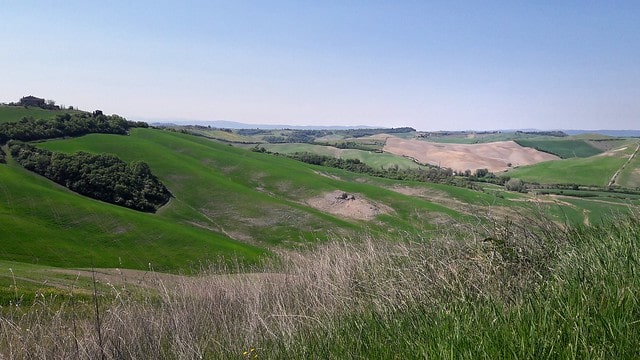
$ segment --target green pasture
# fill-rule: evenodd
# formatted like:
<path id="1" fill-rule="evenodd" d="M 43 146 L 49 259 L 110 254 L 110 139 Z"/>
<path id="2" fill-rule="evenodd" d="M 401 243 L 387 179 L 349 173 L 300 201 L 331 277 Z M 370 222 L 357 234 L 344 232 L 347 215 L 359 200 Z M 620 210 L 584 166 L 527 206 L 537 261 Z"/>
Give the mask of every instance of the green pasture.
<path id="1" fill-rule="evenodd" d="M 321 241 L 362 232 L 380 233 L 413 232 L 437 228 L 445 221 L 473 221 L 482 206 L 523 206 L 523 202 L 517 200 L 524 195 L 507 192 L 498 187 L 484 192 L 444 185 L 397 181 L 302 163 L 285 157 L 250 151 L 195 136 L 154 129 L 133 129 L 129 136 L 93 134 L 71 139 L 62 139 L 38 143 L 40 147 L 63 152 L 85 151 L 114 153 L 125 161 L 144 160 L 175 197 L 155 214 L 142 213 L 83 197 L 20 167 L 9 157 L 7 164 L 0 165 L 0 227 L 4 233 L 0 241 L 0 259 L 25 263 L 61 267 L 112 267 L 148 269 L 150 265 L 156 270 L 178 272 L 197 271 L 202 264 L 222 257 L 251 263 L 268 254 L 273 246 L 296 246 L 301 243 Z M 386 206 L 390 211 L 370 221 L 354 220 L 318 210 L 308 205 L 308 200 L 336 190 L 348 192 Z M 398 187 L 414 188 L 416 194 L 407 194 L 397 191 Z M 313 145 L 288 145 L 290 151 Z M 576 210 L 575 222 L 579 220 L 580 211 Z M 386 154 L 370 153 L 374 157 Z"/>
<path id="2" fill-rule="evenodd" d="M 400 156 L 387 153 L 382 153 L 362 150 L 350 149 L 340 149 L 332 146 L 328 146 L 308 144 L 264 144 L 260 145 L 271 152 L 285 154 L 292 154 L 298 152 L 306 152 L 321 155 L 345 159 L 357 159 L 366 164 L 374 168 L 389 168 L 397 165 L 399 169 L 408 169 L 425 167 L 407 158 Z"/>
<path id="3" fill-rule="evenodd" d="M 426 141 L 440 143 L 474 144 L 495 142 L 500 141 L 507 141 L 523 139 L 529 139 L 533 138 L 538 139 L 555 139 L 555 137 L 512 132 L 501 132 L 497 133 L 492 133 L 486 134 L 476 133 L 454 134 L 441 135 L 437 134 L 422 138 L 421 139 Z"/>
<path id="4" fill-rule="evenodd" d="M 600 155 L 587 158 L 575 158 L 556 161 L 549 161 L 527 166 L 523 166 L 510 170 L 505 174 L 513 178 L 518 178 L 528 182 L 532 182 L 544 184 L 572 184 L 598 186 L 606 186 L 611 178 L 615 173 L 627 160 L 626 156 L 629 156 L 629 149 L 610 156 L 604 155 Z"/>
<path id="5" fill-rule="evenodd" d="M 616 184 L 627 188 L 640 189 L 640 152 L 634 156 L 634 157 L 624 168 L 620 173 L 616 181 Z M 638 144 L 635 144 L 631 147 L 637 148 Z"/>
<path id="6" fill-rule="evenodd" d="M 241 261 L 255 261 L 266 252 L 254 246 L 232 240 L 223 235 L 187 224 L 171 221 L 159 215 L 138 212 L 84 197 L 69 191 L 48 180 L 11 164 L 0 166 L 0 225 L 3 235 L 0 241 L 0 259 L 63 267 L 121 267 L 137 269 L 148 269 L 150 265 L 159 270 L 179 270 L 188 271 L 200 261 L 215 261 L 222 255 L 236 254 Z"/>
<path id="7" fill-rule="evenodd" d="M 258 140 L 254 138 L 249 136 L 244 136 L 237 133 L 233 132 L 224 131 L 219 129 L 212 129 L 202 128 L 189 128 L 188 131 L 193 134 L 203 136 L 209 138 L 218 140 L 226 142 L 239 143 L 252 143 Z"/>
<path id="8" fill-rule="evenodd" d="M 524 147 L 529 147 L 541 151 L 554 154 L 564 159 L 577 157 L 580 158 L 585 158 L 602 153 L 602 150 L 594 147 L 584 140 L 574 139 L 519 139 L 515 142 Z"/>
<path id="9" fill-rule="evenodd" d="M 396 223 L 401 222 L 404 228 L 415 226 L 414 212 L 439 212 L 456 217 L 455 211 L 422 199 L 416 199 L 370 184 L 345 180 L 353 174 L 337 169 L 329 169 L 310 165 L 286 158 L 247 150 L 217 143 L 206 139 L 187 135 L 150 129 L 133 129 L 131 136 L 88 135 L 80 138 L 48 142 L 40 145 L 51 150 L 69 152 L 81 150 L 96 152 L 113 152 L 126 161 L 144 160 L 176 197 L 169 206 L 159 212 L 162 216 L 178 222 L 197 222 L 203 227 L 215 229 L 258 244 L 274 244 L 289 243 L 302 240 L 322 240 L 328 237 L 327 228 L 339 233 L 350 233 L 366 227 L 384 229 L 388 224 L 388 218 L 369 223 L 346 219 L 311 208 L 305 203 L 308 199 L 335 190 L 350 192 L 385 204 L 394 210 L 391 215 Z"/>
<path id="10" fill-rule="evenodd" d="M 81 111 L 75 110 L 48 110 L 35 107 L 14 106 L 0 105 L 0 123 L 20 121 L 23 117 L 32 117 L 36 119 L 52 119 L 61 114 L 70 113 L 81 113 Z"/>
<path id="11" fill-rule="evenodd" d="M 346 138 L 337 140 L 329 141 L 322 141 L 316 140 L 315 143 L 319 145 L 332 146 L 342 149 L 352 149 L 370 151 L 382 151 L 383 148 L 387 140 L 376 137 L 361 137 L 359 138 Z"/>

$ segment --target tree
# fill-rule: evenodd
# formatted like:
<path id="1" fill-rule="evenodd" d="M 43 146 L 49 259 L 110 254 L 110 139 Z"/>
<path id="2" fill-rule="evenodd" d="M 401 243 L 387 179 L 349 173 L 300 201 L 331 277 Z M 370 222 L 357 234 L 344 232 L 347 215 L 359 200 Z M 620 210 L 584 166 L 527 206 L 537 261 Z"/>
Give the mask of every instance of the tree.
<path id="1" fill-rule="evenodd" d="M 489 173 L 488 169 L 484 168 L 482 169 L 476 169 L 475 173 L 475 177 L 480 178 L 487 176 Z"/>
<path id="2" fill-rule="evenodd" d="M 505 184 L 505 188 L 510 191 L 514 191 L 523 193 L 527 192 L 526 186 L 524 182 L 522 180 L 513 178 L 508 180 Z"/>

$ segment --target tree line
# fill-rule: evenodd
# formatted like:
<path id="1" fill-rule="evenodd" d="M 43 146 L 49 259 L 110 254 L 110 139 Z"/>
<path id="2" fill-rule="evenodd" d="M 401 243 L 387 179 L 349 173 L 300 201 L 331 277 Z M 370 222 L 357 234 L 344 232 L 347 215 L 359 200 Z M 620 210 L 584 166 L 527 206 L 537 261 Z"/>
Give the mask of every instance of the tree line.
<path id="1" fill-rule="evenodd" d="M 167 188 L 151 172 L 149 167 L 145 162 L 137 161 L 128 164 L 112 154 L 93 154 L 82 152 L 67 154 L 41 149 L 28 144 L 15 141 L 10 141 L 9 146 L 10 152 L 14 159 L 22 166 L 78 193 L 95 199 L 140 211 L 149 212 L 154 212 L 169 201 L 171 195 Z"/>
<path id="2" fill-rule="evenodd" d="M 452 170 L 447 168 L 431 167 L 401 169 L 396 165 L 386 168 L 374 168 L 362 162 L 358 159 L 345 159 L 305 152 L 301 152 L 288 155 L 292 158 L 310 164 L 337 168 L 353 172 L 366 174 L 378 177 L 388 178 L 396 180 L 402 180 L 426 182 L 445 184 L 475 189 L 477 187 L 471 182 L 466 179 L 455 176 Z M 258 148 L 253 151 L 259 151 L 262 149 Z"/>
<path id="3" fill-rule="evenodd" d="M 0 144 L 5 143 L 10 140 L 31 141 L 73 136 L 79 136 L 91 133 L 119 134 L 125 135 L 131 127 L 148 127 L 148 123 L 129 121 L 124 118 L 117 115 L 111 115 L 109 116 L 101 114 L 93 115 L 88 113 L 76 114 L 65 113 L 58 115 L 53 119 L 35 119 L 32 117 L 25 117 L 17 122 L 11 122 L 0 124 Z"/>

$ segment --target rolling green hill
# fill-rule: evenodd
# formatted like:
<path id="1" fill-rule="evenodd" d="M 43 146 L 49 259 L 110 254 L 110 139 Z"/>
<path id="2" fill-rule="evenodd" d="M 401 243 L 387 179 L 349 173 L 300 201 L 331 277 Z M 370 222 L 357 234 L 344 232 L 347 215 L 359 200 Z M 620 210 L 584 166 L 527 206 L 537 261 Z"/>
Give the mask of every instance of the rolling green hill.
<path id="1" fill-rule="evenodd" d="M 508 176 L 521 179 L 528 182 L 534 182 L 544 184 L 574 184 L 603 187 L 606 186 L 617 170 L 621 168 L 626 162 L 635 149 L 630 147 L 625 147 L 615 151 L 613 151 L 586 158 L 574 158 L 557 161 L 552 161 L 544 162 L 533 165 L 520 167 L 507 172 Z"/>
<path id="2" fill-rule="evenodd" d="M 221 144 L 200 137 L 152 129 L 134 129 L 129 136 L 94 134 L 77 138 L 37 143 L 40 147 L 63 152 L 87 151 L 97 153 L 114 153 L 125 161 L 144 160 L 175 197 L 155 214 L 141 213 L 83 197 L 23 169 L 8 156 L 8 163 L 0 166 L 0 225 L 4 232 L 0 244 L 1 259 L 65 267 L 118 267 L 146 269 L 151 265 L 158 270 L 173 271 L 196 271 L 200 261 L 214 260 L 221 256 L 237 256 L 242 261 L 252 262 L 267 254 L 272 246 L 292 246 L 299 242 L 317 241 L 364 231 L 390 233 L 432 228 L 448 219 L 464 219 L 466 215 L 445 205 L 431 201 L 426 197 L 416 197 L 392 191 L 393 182 L 340 171 L 316 167 L 285 158 L 250 151 Z M 310 207 L 308 199 L 333 191 L 344 191 L 389 208 L 370 221 L 352 219 Z M 461 198 L 473 198 L 472 193 L 487 195 L 466 189 L 455 189 Z M 450 200 L 455 199 L 441 191 Z"/>
<path id="3" fill-rule="evenodd" d="M 285 154 L 292 154 L 298 152 L 306 152 L 321 155 L 345 159 L 357 159 L 366 164 L 375 168 L 387 168 L 396 165 L 401 169 L 414 168 L 420 168 L 425 166 L 420 165 L 408 158 L 387 153 L 382 153 L 353 149 L 341 149 L 330 146 L 307 144 L 263 144 L 262 147 L 271 152 Z"/>
<path id="4" fill-rule="evenodd" d="M 640 189 L 640 141 L 636 144 L 632 144 L 631 147 L 635 146 L 635 152 L 633 156 L 625 166 L 621 170 L 616 180 L 616 185 L 622 186 L 628 188 L 636 189 Z"/>
<path id="5" fill-rule="evenodd" d="M 160 270 L 175 270 L 180 268 L 188 272 L 196 259 L 213 260 L 221 253 L 236 253 L 245 260 L 254 261 L 265 251 L 253 246 L 237 242 L 223 235 L 185 224 L 176 223 L 159 216 L 135 211 L 97 201 L 75 194 L 44 178 L 24 170 L 10 160 L 8 165 L 0 166 L 0 225 L 2 232 L 0 255 L 1 259 L 64 267 L 121 267 L 139 269 L 149 269 L 149 264 Z"/>
<path id="6" fill-rule="evenodd" d="M 197 271 L 202 264 L 224 257 L 254 264 L 274 249 L 367 233 L 390 235 L 448 229 L 458 222 L 477 221 L 486 213 L 511 213 L 510 207 L 531 208 L 530 196 L 506 192 L 501 188 L 489 189 L 484 192 L 444 185 L 391 180 L 306 164 L 290 159 L 231 146 L 201 137 L 157 129 L 135 128 L 127 135 L 92 134 L 76 138 L 52 140 L 36 143 L 38 147 L 66 153 L 81 151 L 93 153 L 112 153 L 127 162 L 144 161 L 172 193 L 173 199 L 154 214 L 142 213 L 83 197 L 21 167 L 8 155 L 6 164 L 0 164 L 0 226 L 4 233 L 0 240 L 0 260 L 61 267 L 115 267 L 182 272 Z M 365 202 L 365 208 L 380 210 L 368 219 L 349 216 L 358 209 L 348 208 L 341 213 L 332 211 L 332 198 L 324 208 L 313 202 L 335 192 L 346 192 Z M 573 221 L 582 222 L 583 212 L 574 205 L 551 201 L 545 205 L 561 222 L 569 212 Z M 612 169 L 624 157 L 600 156 L 581 160 L 575 166 L 585 173 L 608 164 Z M 616 205 L 591 202 L 588 206 L 606 208 Z M 593 210 L 594 215 L 605 212 Z"/>
<path id="7" fill-rule="evenodd" d="M 32 117 L 36 119 L 52 119 L 61 114 L 68 113 L 82 113 L 82 111 L 76 110 L 48 110 L 35 107 L 12 106 L 4 105 L 0 105 L 0 123 L 12 122 L 16 122 L 20 120 L 24 117 Z"/>
<path id="8" fill-rule="evenodd" d="M 564 159 L 577 157 L 580 158 L 585 158 L 602 153 L 602 151 L 588 143 L 587 141 L 579 139 L 519 139 L 515 142 L 524 147 L 529 147 L 541 151 L 556 155 Z"/>

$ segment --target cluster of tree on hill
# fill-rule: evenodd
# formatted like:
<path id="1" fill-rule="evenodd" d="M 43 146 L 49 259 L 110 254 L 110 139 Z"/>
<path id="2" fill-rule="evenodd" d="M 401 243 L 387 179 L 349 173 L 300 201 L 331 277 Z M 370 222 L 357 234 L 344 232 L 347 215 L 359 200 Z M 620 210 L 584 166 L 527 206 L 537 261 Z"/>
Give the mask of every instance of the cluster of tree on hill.
<path id="1" fill-rule="evenodd" d="M 127 164 L 112 154 L 92 154 L 84 152 L 80 152 L 70 155 L 37 148 L 29 144 L 13 141 L 9 143 L 10 151 L 14 159 L 25 168 L 39 174 L 80 194 L 106 202 L 145 212 L 154 212 L 169 201 L 171 195 L 167 188 L 152 174 L 148 165 L 144 162 L 138 161 Z"/>
<path id="2" fill-rule="evenodd" d="M 292 132 L 285 135 L 281 136 L 272 135 L 263 137 L 263 140 L 269 143 L 312 143 L 318 137 L 315 130 L 305 130 L 299 131 L 297 130 Z"/>
<path id="3" fill-rule="evenodd" d="M 386 168 L 379 169 L 371 167 L 357 159 L 344 159 L 304 152 L 288 155 L 292 158 L 309 164 L 325 166 L 342 169 L 353 172 L 361 173 L 379 177 L 402 180 L 438 183 L 470 188 L 475 188 L 472 182 L 468 181 L 464 178 L 456 177 L 451 169 L 445 168 L 434 167 L 401 169 L 396 165 Z M 260 151 L 259 147 L 256 151 Z"/>
<path id="4" fill-rule="evenodd" d="M 148 127 L 147 123 L 129 121 L 117 115 L 89 114 L 90 113 L 73 114 L 65 113 L 57 116 L 53 119 L 35 119 L 32 117 L 26 117 L 17 122 L 12 122 L 0 124 L 0 143 L 4 143 L 10 140 L 30 141 L 47 139 L 70 136 L 79 136 L 91 133 L 126 134 L 129 129 L 133 127 Z"/>
<path id="5" fill-rule="evenodd" d="M 0 163 L 6 163 L 6 159 L 5 157 L 6 155 L 2 149 L 1 147 L 0 149 Z"/>
<path id="6" fill-rule="evenodd" d="M 350 141 L 346 140 L 347 141 L 323 142 L 315 142 L 314 144 L 326 146 L 330 146 L 335 147 L 341 149 L 353 149 L 367 151 L 376 151 L 381 152 L 381 150 L 384 146 L 385 140 L 377 140 L 369 142 Z"/>

